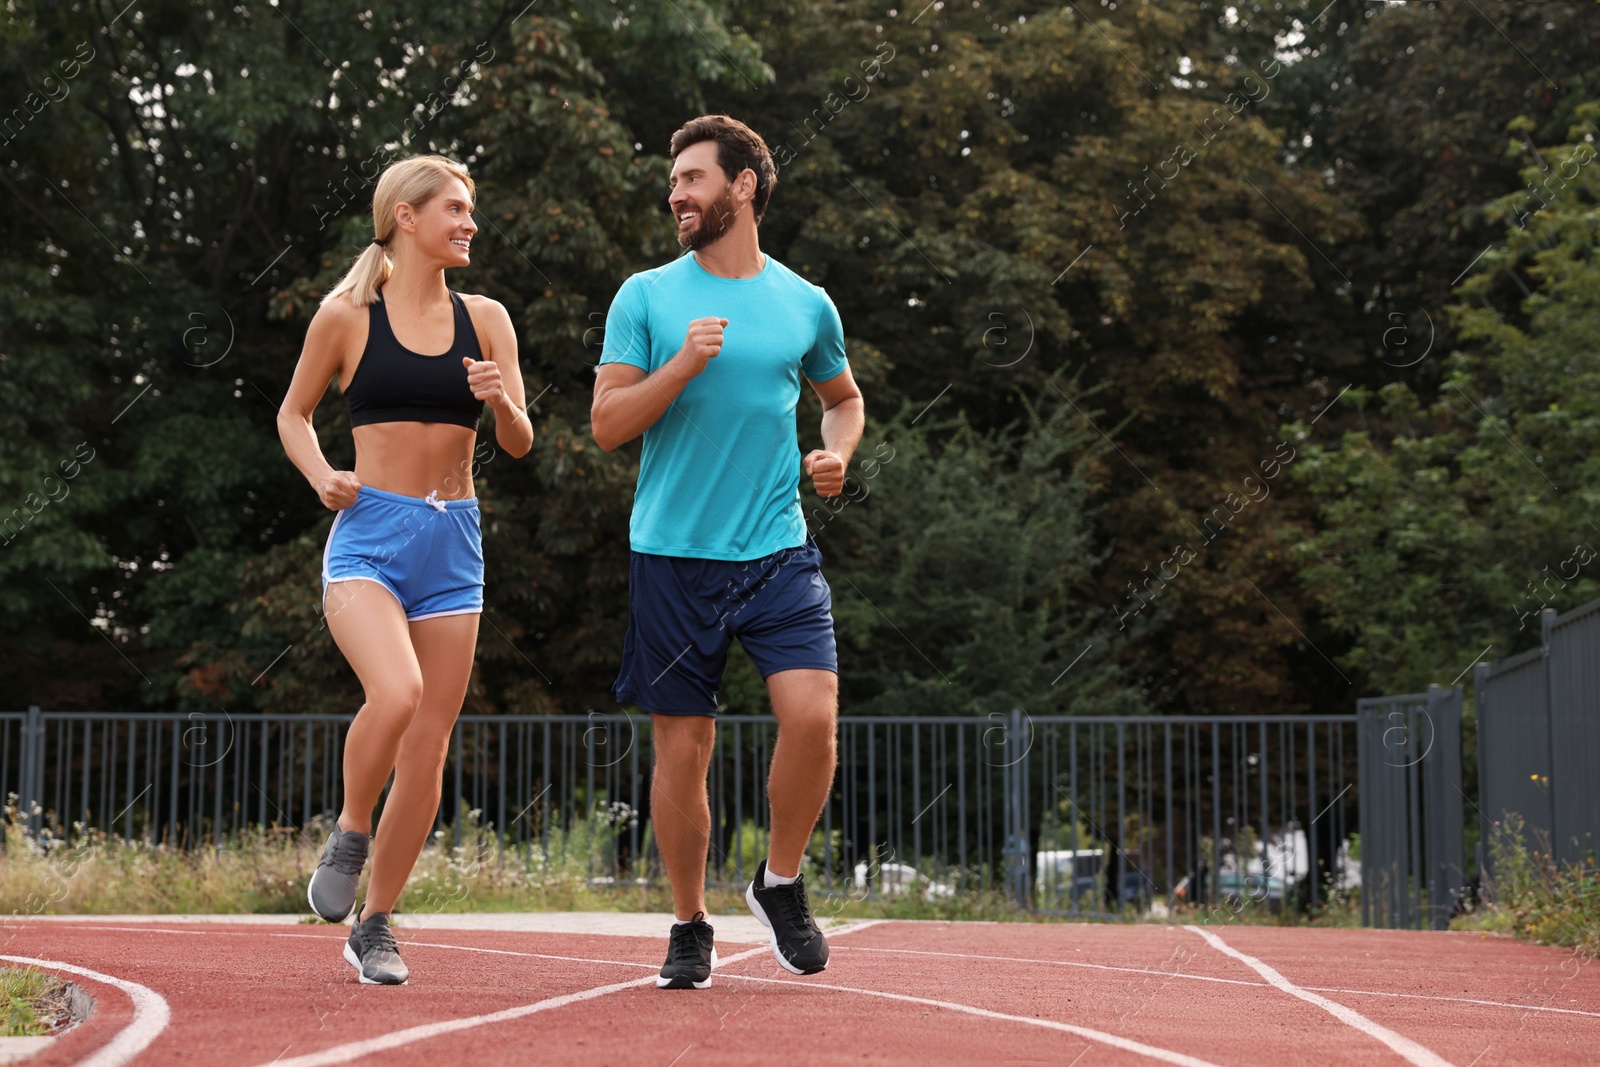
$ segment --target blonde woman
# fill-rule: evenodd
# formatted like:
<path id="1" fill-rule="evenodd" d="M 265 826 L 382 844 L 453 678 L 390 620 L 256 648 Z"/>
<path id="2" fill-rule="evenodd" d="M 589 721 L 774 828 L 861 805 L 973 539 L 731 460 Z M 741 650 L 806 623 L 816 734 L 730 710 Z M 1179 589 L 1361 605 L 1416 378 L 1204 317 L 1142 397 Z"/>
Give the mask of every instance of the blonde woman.
<path id="1" fill-rule="evenodd" d="M 331 923 L 349 917 L 372 839 L 372 813 L 391 770 L 396 777 L 384 809 L 382 838 L 373 844 L 373 872 L 344 953 L 365 984 L 403 984 L 408 977 L 388 920 L 431 828 L 440 800 L 444 759 L 473 665 L 483 587 L 481 532 L 471 476 L 476 430 L 485 404 L 492 410 L 499 449 L 520 458 L 532 447 L 532 428 L 525 413 L 515 331 L 505 308 L 492 299 L 449 291 L 444 271 L 470 263 L 475 187 L 464 166 L 441 156 L 418 156 L 394 163 L 381 174 L 373 198 L 374 240 L 324 300 L 310 323 L 301 356 L 277 421 L 287 454 L 328 508 L 337 512 L 323 558 L 324 612 L 331 634 L 361 682 L 365 699 L 345 739 L 343 808 L 307 889 L 312 910 Z M 313 410 L 336 377 L 349 412 L 356 453 L 355 471 L 334 470 L 322 454 L 312 422 Z"/>

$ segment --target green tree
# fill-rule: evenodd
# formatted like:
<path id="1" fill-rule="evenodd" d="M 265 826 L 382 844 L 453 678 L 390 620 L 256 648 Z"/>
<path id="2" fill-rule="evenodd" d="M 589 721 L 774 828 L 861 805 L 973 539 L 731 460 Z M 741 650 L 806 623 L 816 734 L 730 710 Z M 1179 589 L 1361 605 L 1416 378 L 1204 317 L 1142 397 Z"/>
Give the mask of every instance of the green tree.
<path id="1" fill-rule="evenodd" d="M 464 158 L 485 178 L 483 266 L 459 283 L 507 301 L 524 330 L 526 377 L 542 390 L 540 453 L 521 465 L 489 459 L 486 504 L 490 550 L 505 562 L 507 615 L 489 614 L 503 632 L 504 675 L 565 649 L 538 649 L 523 630 L 571 636 L 581 686 L 560 692 L 564 705 L 598 689 L 587 618 L 617 623 L 617 578 L 590 584 L 583 553 L 602 540 L 616 555 L 627 479 L 585 451 L 585 333 L 622 273 L 662 249 L 668 236 L 646 180 L 656 172 L 593 95 L 603 79 L 573 40 L 615 20 L 615 6 L 596 1 L 544 19 L 521 3 L 359 11 L 289 2 L 269 7 L 28 5 L 7 12 L 0 91 L 24 104 L 5 127 L 3 182 L 21 210 L 6 214 L 0 265 L 0 370 L 7 410 L 0 460 L 1 517 L 23 506 L 29 518 L 0 554 L 2 704 L 68 706 L 349 706 L 350 684 L 316 616 L 316 560 L 329 516 L 283 456 L 273 420 L 317 296 L 365 242 L 372 179 L 397 155 L 434 150 Z M 686 110 L 725 70 L 716 46 L 741 54 L 754 46 L 719 29 L 711 41 L 687 32 L 664 60 L 638 32 L 620 55 L 670 75 L 686 97 L 657 93 L 661 108 Z M 330 459 L 349 465 L 350 442 L 336 396 L 317 419 Z M 82 442 L 94 451 L 62 493 L 58 475 Z M 703 17 L 715 10 L 687 2 L 680 9 Z"/>
<path id="2" fill-rule="evenodd" d="M 841 647 L 842 699 L 852 713 L 987 715 L 1020 707 L 1031 714 L 1092 714 L 1141 710 L 1135 689 L 1126 680 L 1117 655 L 1127 636 L 1093 608 L 1094 574 L 1106 551 L 1097 544 L 1089 476 L 1104 445 L 1052 388 L 1026 409 L 1019 426 L 978 432 L 961 415 L 933 427 L 908 408 L 887 422 L 869 447 L 862 447 L 847 493 L 833 504 L 811 500 L 807 523 L 827 560 Z"/>
<path id="3" fill-rule="evenodd" d="M 1381 691 L 1413 691 L 1452 678 L 1486 645 L 1498 659 L 1537 643 L 1541 607 L 1567 610 L 1600 593 L 1600 532 L 1594 525 L 1600 482 L 1594 456 L 1600 437 L 1600 409 L 1593 398 L 1600 381 L 1600 305 L 1595 298 L 1600 277 L 1593 255 L 1600 184 L 1595 166 L 1594 126 L 1600 104 L 1577 106 L 1567 143 L 1535 148 L 1523 138 L 1528 125 L 1515 123 L 1507 155 L 1522 164 L 1523 188 L 1484 204 L 1484 216 L 1505 227 L 1503 243 L 1485 252 L 1475 273 L 1461 284 L 1450 314 L 1463 346 L 1447 360 L 1445 382 L 1431 401 L 1403 382 L 1391 383 L 1375 393 L 1350 393 L 1354 405 L 1374 405 L 1383 430 L 1349 430 L 1337 446 L 1311 444 L 1299 472 L 1318 502 L 1320 530 L 1296 548 L 1306 586 L 1354 642 L 1343 662 L 1368 673 Z M 1502 308 L 1489 298 L 1509 284 L 1529 294 Z"/>

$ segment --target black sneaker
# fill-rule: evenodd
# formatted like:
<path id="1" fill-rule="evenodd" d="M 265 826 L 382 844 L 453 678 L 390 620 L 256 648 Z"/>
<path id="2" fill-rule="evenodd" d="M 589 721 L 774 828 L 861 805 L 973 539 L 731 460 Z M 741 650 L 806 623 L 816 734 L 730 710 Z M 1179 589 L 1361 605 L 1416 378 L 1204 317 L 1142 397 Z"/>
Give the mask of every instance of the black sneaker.
<path id="1" fill-rule="evenodd" d="M 368 856 L 370 837 L 358 831 L 342 831 L 336 825 L 330 834 L 319 863 L 308 884 L 307 897 L 313 912 L 328 922 L 343 922 L 350 914 L 354 906 L 361 873 Z"/>
<path id="2" fill-rule="evenodd" d="M 797 975 L 814 974 L 825 970 L 828 959 L 827 942 L 811 914 L 802 876 L 793 883 L 769 888 L 765 886 L 766 860 L 762 860 L 747 891 L 746 897 L 748 906 L 757 919 L 771 930 L 771 944 L 780 966 Z"/>
<path id="3" fill-rule="evenodd" d="M 398 947 L 386 913 L 376 913 L 354 923 L 350 936 L 344 948 L 344 958 L 359 971 L 360 984 L 398 985 L 407 983 L 409 971 L 398 954 Z"/>
<path id="4" fill-rule="evenodd" d="M 711 984 L 711 974 L 717 962 L 713 927 L 704 920 L 704 912 L 697 912 L 691 920 L 677 923 L 672 927 L 667 958 L 657 979 L 657 987 L 665 989 L 707 989 Z"/>

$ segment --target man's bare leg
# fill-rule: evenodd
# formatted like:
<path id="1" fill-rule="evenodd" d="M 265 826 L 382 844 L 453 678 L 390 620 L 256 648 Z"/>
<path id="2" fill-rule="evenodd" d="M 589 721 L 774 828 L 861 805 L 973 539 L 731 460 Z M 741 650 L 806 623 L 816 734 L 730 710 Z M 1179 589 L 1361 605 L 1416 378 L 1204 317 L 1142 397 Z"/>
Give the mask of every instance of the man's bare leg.
<path id="1" fill-rule="evenodd" d="M 715 718 L 708 716 L 680 716 L 652 715 L 654 762 L 651 796 L 653 833 L 667 871 L 674 898 L 675 914 L 679 921 L 687 921 L 706 910 L 704 888 L 711 824 L 707 786 L 707 776 L 715 734 Z"/>

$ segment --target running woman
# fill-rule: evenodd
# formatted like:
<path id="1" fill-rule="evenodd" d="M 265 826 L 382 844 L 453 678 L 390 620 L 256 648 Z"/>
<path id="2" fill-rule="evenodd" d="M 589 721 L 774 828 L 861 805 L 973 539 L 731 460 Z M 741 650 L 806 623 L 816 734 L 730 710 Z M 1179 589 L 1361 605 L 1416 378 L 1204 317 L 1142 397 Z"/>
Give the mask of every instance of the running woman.
<path id="1" fill-rule="evenodd" d="M 343 953 L 365 984 L 404 984 L 408 977 L 388 920 L 433 824 L 440 800 L 443 764 L 473 665 L 484 586 L 480 523 L 471 474 L 477 427 L 485 404 L 493 411 L 496 443 L 518 458 L 531 449 L 533 429 L 525 413 L 515 331 L 505 307 L 492 299 L 449 291 L 444 270 L 469 265 L 475 188 L 464 166 L 440 156 L 417 156 L 390 165 L 379 178 L 373 204 L 375 237 L 311 319 L 301 356 L 277 421 L 287 454 L 335 516 L 323 557 L 324 613 L 330 633 L 362 683 L 365 701 L 348 731 L 344 753 L 344 806 L 307 888 L 312 911 L 331 923 L 350 917 L 372 837 L 373 810 L 392 770 L 395 779 L 383 812 L 383 841 L 375 845 L 368 892 Z M 334 470 L 323 456 L 312 423 L 312 413 L 335 377 L 343 394 L 355 443 L 355 471 Z"/>
<path id="2" fill-rule="evenodd" d="M 770 855 L 758 864 L 745 898 L 753 914 L 769 928 L 776 960 L 793 974 L 813 974 L 827 966 L 828 944 L 811 914 L 801 873 L 804 851 L 831 786 L 836 761 L 837 665 L 830 592 L 803 518 L 799 485 L 802 468 L 821 497 L 837 497 L 864 427 L 864 403 L 846 362 L 840 317 L 826 293 L 760 251 L 757 229 L 778 179 L 763 138 L 725 115 L 692 119 L 672 136 L 669 203 L 685 253 L 670 264 L 629 277 L 610 306 L 592 406 L 594 439 L 606 451 L 643 436 L 641 463 L 631 522 L 630 618 L 614 696 L 652 715 L 654 758 L 651 809 L 653 830 L 672 885 L 676 914 L 658 987 L 705 989 L 716 962 L 712 928 L 705 920 L 704 881 L 711 827 L 707 788 L 719 686 L 732 640 L 737 638 L 765 680 L 779 728 L 768 784 L 772 820 Z M 795 423 L 802 376 L 822 400 L 821 448 L 801 454 Z"/>

